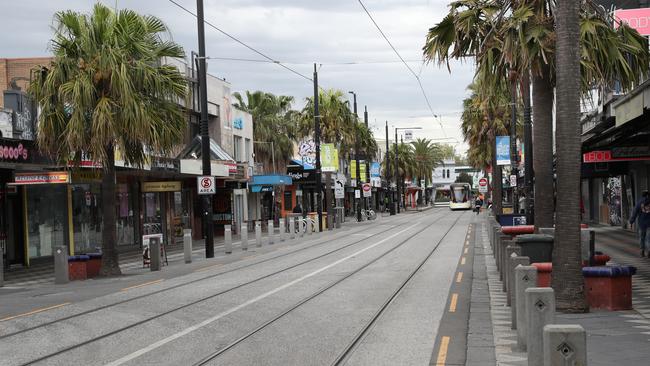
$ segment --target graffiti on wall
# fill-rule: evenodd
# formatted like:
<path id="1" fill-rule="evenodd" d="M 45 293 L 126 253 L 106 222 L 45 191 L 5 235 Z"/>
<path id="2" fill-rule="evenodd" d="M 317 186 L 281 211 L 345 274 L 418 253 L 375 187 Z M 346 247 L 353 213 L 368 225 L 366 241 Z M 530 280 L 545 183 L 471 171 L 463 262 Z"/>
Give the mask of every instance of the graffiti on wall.
<path id="1" fill-rule="evenodd" d="M 606 199 L 609 210 L 609 224 L 616 226 L 621 225 L 622 221 L 621 202 L 621 181 L 620 177 L 615 177 L 607 179 L 606 188 Z"/>

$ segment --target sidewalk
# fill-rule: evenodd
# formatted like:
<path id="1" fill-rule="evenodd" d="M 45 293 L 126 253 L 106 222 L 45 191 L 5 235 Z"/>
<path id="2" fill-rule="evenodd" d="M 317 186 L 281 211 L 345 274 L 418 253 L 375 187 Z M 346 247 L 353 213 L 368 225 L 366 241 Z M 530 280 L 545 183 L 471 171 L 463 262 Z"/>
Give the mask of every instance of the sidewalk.
<path id="1" fill-rule="evenodd" d="M 482 270 L 476 264 L 484 262 L 487 276 L 487 284 L 489 291 L 490 317 L 474 317 L 475 321 L 471 321 L 474 311 L 470 308 L 470 330 L 468 334 L 468 365 L 480 365 L 480 354 L 491 348 L 476 342 L 469 342 L 470 338 L 480 336 L 484 340 L 489 340 L 489 329 L 491 329 L 496 365 L 527 365 L 527 354 L 518 350 L 516 344 L 516 331 L 511 329 L 510 308 L 506 304 L 506 294 L 501 291 L 502 286 L 489 242 L 486 222 L 484 217 L 477 225 L 475 245 L 475 270 L 471 301 L 472 307 L 485 301 L 487 296 L 481 289 L 485 284 L 485 275 L 481 276 Z M 633 365 L 641 365 L 648 364 L 650 357 L 650 318 L 638 308 L 641 303 L 635 301 L 635 310 L 614 312 L 597 312 L 585 314 L 556 314 L 556 323 L 578 324 L 584 327 L 587 333 L 588 362 L 590 366 Z M 597 250 L 601 250 L 613 257 L 618 263 L 625 264 L 624 260 L 629 259 L 623 256 L 629 249 L 616 252 L 607 244 L 603 234 L 601 249 L 597 244 Z M 641 286 L 648 281 L 647 270 L 637 275 L 637 285 Z M 640 263 L 644 260 L 646 268 L 650 264 L 650 260 L 638 258 Z M 598 244 L 599 233 L 596 234 Z M 470 360 L 476 361 L 470 364 Z"/>

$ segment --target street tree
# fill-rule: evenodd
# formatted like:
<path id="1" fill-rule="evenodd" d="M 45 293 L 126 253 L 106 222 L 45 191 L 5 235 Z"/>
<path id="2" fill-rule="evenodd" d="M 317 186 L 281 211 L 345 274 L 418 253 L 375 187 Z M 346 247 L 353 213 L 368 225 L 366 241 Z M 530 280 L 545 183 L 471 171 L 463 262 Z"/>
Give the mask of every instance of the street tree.
<path id="1" fill-rule="evenodd" d="M 50 44 L 54 57 L 52 63 L 46 68 L 34 70 L 29 90 L 39 107 L 38 144 L 41 149 L 64 164 L 71 160 L 78 163 L 84 154 L 103 166 L 102 191 L 103 230 L 102 235 L 102 275 L 120 275 L 116 245 L 116 192 L 115 151 L 119 150 L 125 162 L 132 166 L 141 166 L 153 155 L 165 156 L 182 141 L 187 119 L 178 102 L 185 99 L 188 91 L 186 80 L 176 67 L 164 64 L 164 58 L 184 58 L 184 51 L 180 46 L 166 38 L 169 34 L 168 28 L 157 18 L 125 9 L 118 12 L 98 3 L 89 15 L 73 11 L 58 11 L 54 17 L 54 34 Z"/>

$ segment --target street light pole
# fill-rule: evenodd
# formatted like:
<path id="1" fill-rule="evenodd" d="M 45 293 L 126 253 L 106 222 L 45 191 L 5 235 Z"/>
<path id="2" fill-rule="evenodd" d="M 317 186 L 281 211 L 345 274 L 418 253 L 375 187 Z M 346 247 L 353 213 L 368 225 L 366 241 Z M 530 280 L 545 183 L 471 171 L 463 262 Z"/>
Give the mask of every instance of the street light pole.
<path id="1" fill-rule="evenodd" d="M 201 144 L 202 166 L 202 172 L 204 176 L 211 176 L 211 165 L 210 140 L 208 126 L 207 88 L 205 38 L 204 23 L 203 0 L 197 0 L 197 21 L 198 25 L 199 61 L 199 87 L 200 109 L 200 124 Z M 203 220 L 205 231 L 205 254 L 206 258 L 214 258 L 214 234 L 212 212 L 212 195 L 204 195 L 202 204 L 203 212 Z"/>
<path id="2" fill-rule="evenodd" d="M 395 215 L 395 211 L 393 203 L 392 191 L 390 181 L 391 174 L 390 173 L 389 145 L 389 134 L 388 121 L 386 121 L 385 131 L 386 139 L 386 161 L 385 165 L 386 171 L 386 194 L 389 198 L 389 205 L 388 210 L 389 208 L 390 215 Z"/>
<path id="3" fill-rule="evenodd" d="M 353 95 L 353 110 L 355 118 L 354 122 L 355 136 L 355 149 L 356 171 L 356 189 L 359 190 L 359 195 L 361 195 L 361 184 L 360 171 L 359 148 L 359 141 L 358 130 L 356 125 L 358 122 L 357 106 L 356 93 L 350 91 L 349 93 Z M 359 222 L 362 221 L 361 207 L 360 202 L 361 202 L 360 198 L 355 197 L 355 201 L 357 205 L 357 219 Z M 355 194 L 356 197 L 356 191 Z"/>
<path id="4" fill-rule="evenodd" d="M 317 66 L 314 62 L 314 72 L 313 76 L 314 88 L 314 112 L 315 134 L 314 138 L 316 154 L 316 169 L 315 173 L 316 185 L 316 196 L 317 204 L 318 224 L 319 232 L 322 232 L 323 225 L 322 218 L 322 191 L 321 172 L 320 149 L 320 132 L 319 98 Z"/>
<path id="5" fill-rule="evenodd" d="M 397 213 L 400 213 L 400 208 L 399 201 L 400 203 L 399 190 L 399 175 L 398 154 L 398 143 L 397 145 L 398 138 L 397 134 L 398 128 L 395 128 L 395 162 L 395 174 L 396 194 L 393 200 L 393 205 L 397 204 Z"/>

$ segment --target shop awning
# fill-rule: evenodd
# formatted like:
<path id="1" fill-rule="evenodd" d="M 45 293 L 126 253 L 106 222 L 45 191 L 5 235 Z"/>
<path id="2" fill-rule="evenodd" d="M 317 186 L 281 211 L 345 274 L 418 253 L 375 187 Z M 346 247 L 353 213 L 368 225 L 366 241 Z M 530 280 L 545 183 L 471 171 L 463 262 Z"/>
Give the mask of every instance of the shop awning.
<path id="1" fill-rule="evenodd" d="M 199 159 L 202 157 L 201 152 L 201 136 L 196 136 L 192 141 L 178 156 L 179 159 Z M 210 150 L 211 160 L 231 161 L 234 163 L 235 161 L 224 149 L 211 138 L 210 139 Z"/>
<path id="2" fill-rule="evenodd" d="M 293 184 L 292 178 L 286 175 L 256 175 L 252 177 L 252 181 L 249 185 L 250 189 L 252 193 L 267 192 L 272 191 L 274 186 L 278 186 L 291 185 Z"/>

